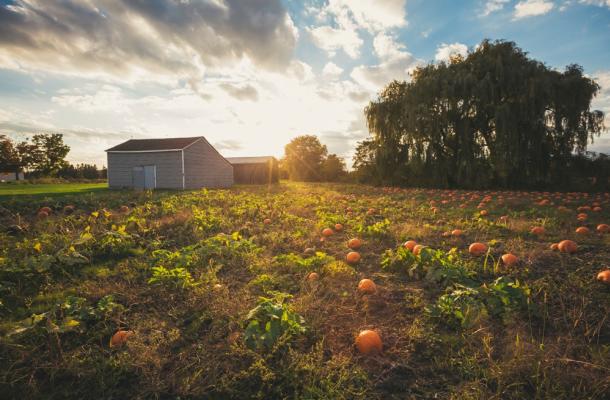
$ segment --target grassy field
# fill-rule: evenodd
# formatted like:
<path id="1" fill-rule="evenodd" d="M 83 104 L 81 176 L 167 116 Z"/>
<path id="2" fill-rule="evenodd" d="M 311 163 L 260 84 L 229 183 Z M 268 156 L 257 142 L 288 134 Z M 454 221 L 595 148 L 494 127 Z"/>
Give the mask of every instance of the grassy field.
<path id="1" fill-rule="evenodd" d="M 85 196 L 77 193 L 48 197 L 13 196 L 0 206 L 0 391 L 6 398 L 77 399 L 83 398 L 340 399 L 602 399 L 610 393 L 610 287 L 596 280 L 597 272 L 609 268 L 610 234 L 597 232 L 598 225 L 610 222 L 609 194 L 464 191 L 385 188 L 351 185 L 285 183 L 271 187 L 257 186 L 187 192 L 100 191 Z M 383 341 L 382 350 L 363 355 L 354 342 L 362 330 L 374 330 Z M 360 238 L 360 261 L 347 264 L 348 239 Z M 578 243 L 574 254 L 550 249 L 550 245 L 568 238 Z M 377 290 L 365 294 L 356 288 L 363 277 L 374 281 Z M 467 251 L 475 241 L 487 246 L 479 256 Z M 517 256 L 517 262 L 508 266 L 501 260 L 506 252 Z M 424 246 L 409 250 L 402 245 L 410 239 Z M 589 232 L 575 233 L 583 225 Z M 328 227 L 333 235 L 321 236 Z"/>
<path id="2" fill-rule="evenodd" d="M 22 184 L 4 183 L 0 185 L 0 200 L 10 196 L 59 196 L 69 194 L 84 194 L 94 192 L 98 192 L 103 190 L 107 190 L 107 183 L 77 183 L 55 184 Z"/>

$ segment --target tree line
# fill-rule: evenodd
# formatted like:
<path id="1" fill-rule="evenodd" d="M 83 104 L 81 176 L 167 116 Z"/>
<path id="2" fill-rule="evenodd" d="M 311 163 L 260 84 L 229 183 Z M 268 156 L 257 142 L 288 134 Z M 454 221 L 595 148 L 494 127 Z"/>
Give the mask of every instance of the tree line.
<path id="1" fill-rule="evenodd" d="M 68 179 L 106 179 L 106 168 L 99 169 L 95 164 L 88 164 L 84 163 L 73 165 L 66 161 L 66 157 L 70 151 L 70 147 L 64 143 L 62 134 L 48 134 L 40 133 L 19 142 L 14 141 L 6 135 L 0 135 L 0 172 L 25 172 L 28 178 L 54 177 Z"/>
<path id="2" fill-rule="evenodd" d="M 570 65 L 560 72 L 532 59 L 513 42 L 485 40 L 465 57 L 453 57 L 450 61 L 418 67 L 412 74 L 410 81 L 393 81 L 382 90 L 376 100 L 369 103 L 364 112 L 371 137 L 358 144 L 353 165 L 355 173 L 361 181 L 370 183 L 458 188 L 562 188 L 591 176 L 600 184 L 608 184 L 608 156 L 590 156 L 586 151 L 587 145 L 604 130 L 604 113 L 591 109 L 591 101 L 601 88 L 596 82 L 583 74 L 582 66 Z"/>
<path id="3" fill-rule="evenodd" d="M 294 138 L 285 147 L 285 154 L 280 163 L 281 174 L 283 178 L 289 178 L 296 181 L 340 181 L 346 179 L 348 175 L 346 168 L 345 162 L 342 158 L 335 154 L 329 154 L 326 145 L 323 145 L 315 135 L 302 135 Z"/>

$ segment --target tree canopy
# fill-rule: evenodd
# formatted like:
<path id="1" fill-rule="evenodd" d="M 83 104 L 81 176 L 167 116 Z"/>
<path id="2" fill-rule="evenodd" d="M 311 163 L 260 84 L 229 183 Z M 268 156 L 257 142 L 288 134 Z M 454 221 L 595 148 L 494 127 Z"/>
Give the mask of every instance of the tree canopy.
<path id="1" fill-rule="evenodd" d="M 339 157 L 335 154 L 329 154 L 326 146 L 322 144 L 315 135 L 304 135 L 293 138 L 290 143 L 285 146 L 285 156 L 282 162 L 282 167 L 286 169 L 291 180 L 300 181 L 336 181 L 346 175 L 344 160 Z"/>
<path id="2" fill-rule="evenodd" d="M 542 63 L 532 59 L 513 42 L 485 40 L 464 58 L 454 57 L 447 63 L 431 64 L 415 69 L 410 82 L 394 80 L 383 89 L 376 100 L 369 103 L 364 111 L 371 138 L 360 143 L 353 162 L 356 172 L 365 179 L 394 184 L 427 185 L 445 187 L 538 187 L 553 184 L 566 178 L 573 154 L 585 152 L 588 143 L 604 129 L 602 111 L 591 111 L 591 101 L 600 89 L 596 82 L 585 76 L 580 65 L 570 65 L 562 72 L 551 69 Z"/>
<path id="3" fill-rule="evenodd" d="M 69 164 L 64 160 L 71 148 L 63 143 L 63 135 L 59 134 L 35 134 L 32 138 L 15 144 L 8 136 L 0 135 L 0 169 L 24 169 L 32 171 L 44 176 L 54 175 L 60 170 Z"/>

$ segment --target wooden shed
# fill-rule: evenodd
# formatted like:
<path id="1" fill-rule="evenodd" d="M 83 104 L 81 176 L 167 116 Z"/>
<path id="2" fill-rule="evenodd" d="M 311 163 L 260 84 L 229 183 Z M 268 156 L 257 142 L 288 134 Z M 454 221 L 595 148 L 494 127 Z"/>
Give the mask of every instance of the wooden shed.
<path id="1" fill-rule="evenodd" d="M 277 159 L 271 156 L 262 156 L 260 157 L 230 157 L 226 159 L 233 165 L 234 177 L 234 182 L 241 184 L 262 184 L 279 183 L 279 172 Z"/>
<path id="2" fill-rule="evenodd" d="M 160 188 L 169 189 L 186 189 L 230 187 L 233 183 L 233 166 L 203 137 L 151 139 L 132 139 L 106 150 L 107 158 L 108 184 L 110 188 L 125 188 L 148 189 Z"/>

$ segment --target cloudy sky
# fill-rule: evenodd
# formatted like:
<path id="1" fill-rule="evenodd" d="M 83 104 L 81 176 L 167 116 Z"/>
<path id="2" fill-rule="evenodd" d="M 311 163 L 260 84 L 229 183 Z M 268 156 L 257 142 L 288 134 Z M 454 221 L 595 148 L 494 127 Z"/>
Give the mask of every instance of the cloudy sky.
<path id="1" fill-rule="evenodd" d="M 604 87 L 594 106 L 610 113 L 610 0 L 437 0 L 0 0 L 0 132 L 19 139 L 36 132 L 63 132 L 66 142 L 72 146 L 70 161 L 105 164 L 104 149 L 129 138 L 188 136 L 204 135 L 226 156 L 282 154 L 285 143 L 298 134 L 317 134 L 330 150 L 350 159 L 356 143 L 367 136 L 362 109 L 391 79 L 408 79 L 408 72 L 419 64 L 447 59 L 453 53 L 465 53 L 484 38 L 513 40 L 533 57 L 556 69 L 577 62 Z M 610 133 L 604 134 L 591 149 L 610 152 Z"/>

